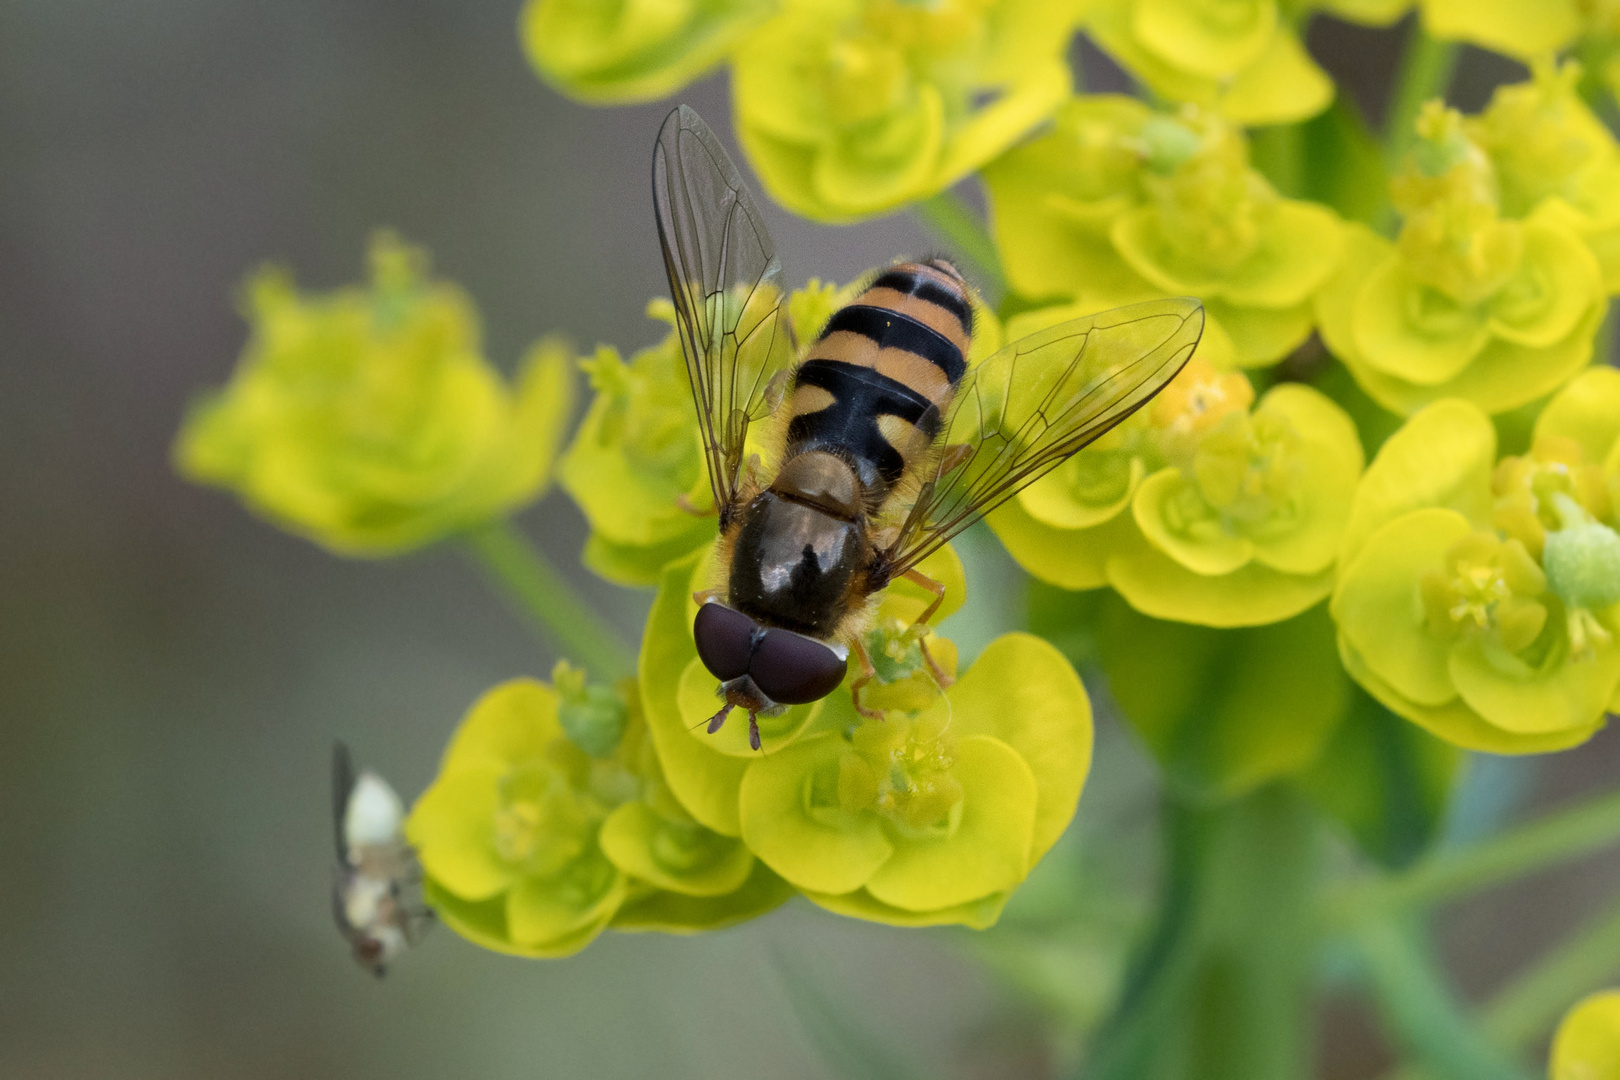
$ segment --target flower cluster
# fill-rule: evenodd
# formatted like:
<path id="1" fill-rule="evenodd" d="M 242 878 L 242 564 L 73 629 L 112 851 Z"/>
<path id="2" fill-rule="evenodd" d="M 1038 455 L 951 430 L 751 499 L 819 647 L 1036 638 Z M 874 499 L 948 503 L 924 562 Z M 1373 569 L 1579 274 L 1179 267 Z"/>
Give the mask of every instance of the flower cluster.
<path id="1" fill-rule="evenodd" d="M 1574 96 L 1567 77 L 1545 69 L 1535 84 L 1502 89 L 1485 115 L 1469 120 L 1435 101 L 1418 118 L 1418 142 L 1404 171 L 1392 183 L 1394 198 L 1405 220 L 1394 243 L 1361 226 L 1350 225 L 1343 264 L 1316 301 L 1322 336 L 1368 394 L 1389 409 L 1406 414 L 1442 398 L 1463 397 L 1491 413 L 1508 411 L 1552 392 L 1590 360 L 1594 334 L 1608 307 L 1605 269 L 1587 239 L 1612 261 L 1617 151 L 1614 141 Z"/>
<path id="2" fill-rule="evenodd" d="M 580 507 L 592 529 L 584 554 L 585 564 L 603 577 L 621 584 L 654 585 L 662 567 L 711 541 L 715 523 L 700 512 L 712 502 L 699 432 L 692 415 L 691 393 L 671 304 L 663 300 L 650 305 L 648 314 L 670 326 L 662 342 L 637 352 L 626 362 L 614 348 L 605 345 L 579 363 L 596 395 L 558 465 L 559 482 Z"/>
<path id="3" fill-rule="evenodd" d="M 1206 303 L 1206 349 L 1221 363 L 1256 366 L 1275 363 L 1306 340 L 1313 326 L 1312 298 L 1338 265 L 1343 227 L 1334 212 L 1318 204 L 1281 197 L 1249 161 L 1247 142 L 1241 130 L 1206 110 L 1188 106 L 1167 115 L 1132 98 L 1100 95 L 1076 98 L 1060 109 L 1051 132 L 1011 151 L 984 171 L 997 241 L 1010 285 L 1022 297 L 1072 300 L 1088 311 L 1166 295 L 1195 295 Z"/>
<path id="4" fill-rule="evenodd" d="M 1388 708 L 1457 745 L 1501 754 L 1560 749 L 1586 740 L 1620 701 L 1620 549 L 1615 511 L 1620 475 L 1620 372 L 1596 368 L 1573 382 L 1551 402 L 1536 423 L 1531 451 L 1497 460 L 1497 433 L 1476 406 L 1452 399 L 1420 411 L 1384 445 L 1357 491 L 1339 557 L 1343 568 L 1331 602 L 1345 668 Z"/>
<path id="5" fill-rule="evenodd" d="M 1152 405 L 1032 486 L 991 517 L 992 526 L 1015 559 L 1036 577 L 1071 590 L 1112 586 L 1137 610 L 1153 617 L 1220 627 L 1254 626 L 1293 617 L 1325 598 L 1332 587 L 1336 554 L 1364 460 L 1354 425 L 1340 407 L 1311 387 L 1281 383 L 1256 402 L 1249 379 L 1196 358 Z"/>
<path id="6" fill-rule="evenodd" d="M 544 489 L 572 404 L 572 380 L 565 348 L 545 340 L 530 350 L 511 389 L 481 356 L 477 318 L 469 301 L 456 287 L 428 280 L 425 256 L 383 233 L 371 245 L 371 285 L 317 296 L 299 295 L 287 273 L 269 268 L 253 276 L 245 290 L 250 339 L 229 384 L 194 403 L 174 447 L 178 467 L 189 479 L 235 490 L 250 507 L 288 529 L 345 555 L 385 555 L 407 550 L 491 519 L 533 499 Z"/>
<path id="7" fill-rule="evenodd" d="M 1053 111 L 1071 90 L 1065 52 L 1070 6 L 1053 0 L 955 0 L 925 5 L 889 0 L 797 0 L 750 38 L 734 59 L 735 109 L 739 136 L 767 191 L 783 205 L 810 218 L 833 221 L 869 216 L 939 192 L 992 160 Z"/>
<path id="8" fill-rule="evenodd" d="M 940 636 L 910 629 L 927 604 L 920 589 L 903 582 L 890 587 L 862 639 L 877 673 L 861 690 L 860 707 L 883 714 L 876 720 L 857 711 L 851 681 L 824 700 L 759 720 L 763 751 L 750 750 L 744 725 L 733 720 L 712 736 L 703 729 L 717 707 L 714 678 L 702 667 L 692 639 L 693 591 L 711 584 L 712 560 L 700 554 L 667 568 L 643 638 L 640 677 L 647 725 L 672 792 L 697 820 L 720 835 L 738 837 L 756 857 L 818 905 L 839 913 L 901 925 L 992 924 L 1009 895 L 1062 833 L 1073 814 L 1090 762 L 1091 715 L 1084 689 L 1067 661 L 1042 640 L 1018 633 L 999 638 L 957 679 L 955 646 Z M 923 564 L 925 571 L 948 586 L 942 616 L 962 603 L 961 566 L 947 548 Z"/>
<path id="9" fill-rule="evenodd" d="M 1213 108 L 1235 123 L 1254 125 L 1290 123 L 1313 116 L 1328 106 L 1335 92 L 1330 78 L 1307 53 L 1300 40 L 1288 4 L 1272 0 L 1092 0 L 1086 6 L 1085 28 L 1100 46 L 1159 97 Z M 1383 24 L 1397 18 L 1406 0 L 1344 0 L 1328 5 L 1343 17 Z"/>
<path id="10" fill-rule="evenodd" d="M 925 5 L 896 0 L 723 0 L 675 5 L 608 3 L 604 0 L 529 0 L 523 32 L 530 57 L 550 83 L 591 102 L 644 100 L 672 93 L 725 58 L 731 59 L 734 108 L 740 139 L 766 189 L 782 204 L 808 217 L 835 222 L 871 216 L 935 194 L 983 166 L 1046 118 L 1071 91 L 1065 48 L 1073 27 L 1073 5 L 1059 0 L 951 0 Z"/>
<path id="11" fill-rule="evenodd" d="M 700 825 L 671 795 L 647 736 L 633 684 L 617 691 L 585 685 L 582 673 L 560 664 L 552 686 L 523 678 L 496 686 L 473 705 L 446 750 L 438 777 L 414 805 L 406 830 L 425 871 L 424 892 L 441 918 L 464 936 L 490 949 L 533 957 L 563 956 L 582 949 L 605 929 L 695 932 L 751 918 L 780 904 L 792 892 L 738 842 Z"/>
<path id="12" fill-rule="evenodd" d="M 560 90 L 597 105 L 655 99 L 674 92 L 713 69 L 735 48 L 741 36 L 775 9 L 777 0 L 695 0 L 674 4 L 637 0 L 627 3 L 604 3 L 599 0 L 528 0 L 519 23 L 523 47 L 539 73 Z"/>

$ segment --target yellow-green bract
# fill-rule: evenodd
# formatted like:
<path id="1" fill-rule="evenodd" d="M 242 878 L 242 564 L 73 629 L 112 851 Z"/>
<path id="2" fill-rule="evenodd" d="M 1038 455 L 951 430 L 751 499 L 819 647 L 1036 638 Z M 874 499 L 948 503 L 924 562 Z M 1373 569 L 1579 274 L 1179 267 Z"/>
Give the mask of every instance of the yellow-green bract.
<path id="1" fill-rule="evenodd" d="M 1162 98 L 1214 108 L 1236 123 L 1255 125 L 1289 123 L 1310 117 L 1328 106 L 1335 90 L 1329 77 L 1308 54 L 1278 0 L 1090 0 L 1085 5 L 1085 28 L 1109 54 Z M 1349 12 L 1361 6 L 1381 18 L 1392 3 L 1363 3 L 1342 6 Z"/>
<path id="2" fill-rule="evenodd" d="M 246 302 L 251 337 L 229 384 L 195 402 L 176 441 L 175 456 L 180 472 L 194 480 L 234 490 L 251 507 L 282 526 L 344 555 L 388 555 L 422 545 L 509 512 L 543 492 L 573 401 L 568 352 L 554 342 L 540 342 L 527 355 L 511 388 L 482 356 L 476 313 L 458 288 L 426 278 L 426 257 L 384 233 L 372 243 L 370 284 L 315 296 L 299 294 L 284 271 L 263 270 L 249 280 Z"/>

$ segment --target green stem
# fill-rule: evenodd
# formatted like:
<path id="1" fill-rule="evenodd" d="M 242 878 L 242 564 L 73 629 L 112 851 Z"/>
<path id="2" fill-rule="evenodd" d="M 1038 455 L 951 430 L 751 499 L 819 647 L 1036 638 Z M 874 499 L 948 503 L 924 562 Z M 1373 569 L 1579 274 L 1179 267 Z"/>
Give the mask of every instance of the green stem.
<path id="1" fill-rule="evenodd" d="M 1212 1077 L 1240 1077 L 1244 1080 L 1294 1080 L 1308 1071 L 1307 975 L 1314 945 L 1309 903 L 1316 870 L 1315 825 L 1303 803 L 1289 791 L 1273 786 L 1219 807 L 1168 804 L 1166 825 L 1171 863 L 1157 931 L 1121 996 L 1119 1007 L 1092 1049 L 1085 1080 L 1205 1080 Z"/>
<path id="2" fill-rule="evenodd" d="M 1114 1012 L 1098 1034 L 1088 1054 L 1082 1080 L 1133 1080 L 1144 1075 L 1158 1033 L 1168 1030 L 1193 978 L 1196 956 L 1195 923 L 1197 888 L 1207 863 L 1208 831 L 1196 815 L 1172 800 L 1165 799 L 1161 826 L 1165 839 L 1166 863 L 1158 915 L 1153 931 L 1124 980 Z"/>
<path id="3" fill-rule="evenodd" d="M 1423 105 L 1432 98 L 1445 97 L 1454 72 L 1459 50 L 1457 43 L 1437 41 L 1426 34 L 1420 20 L 1414 20 L 1393 93 L 1385 123 L 1386 165 L 1391 176 L 1396 173 L 1415 140 L 1415 122 Z"/>
<path id="4" fill-rule="evenodd" d="M 997 251 L 985 223 L 978 213 L 947 189 L 916 203 L 913 208 L 915 214 L 930 228 L 955 249 L 955 253 L 969 261 L 980 276 L 980 284 L 983 290 L 997 298 L 1005 294 L 1006 284 Z"/>
<path id="5" fill-rule="evenodd" d="M 1492 1040 L 1506 1049 L 1525 1050 L 1534 1044 L 1577 999 L 1603 986 L 1620 971 L 1620 904 L 1592 919 L 1498 993 L 1484 1009 L 1482 1023 Z"/>
<path id="6" fill-rule="evenodd" d="M 469 531 L 464 535 L 469 550 L 493 584 L 517 612 L 537 627 L 551 644 L 602 679 L 615 679 L 635 673 L 635 656 L 615 630 L 575 592 L 567 578 L 507 520 L 501 519 Z"/>
<path id="7" fill-rule="evenodd" d="M 1404 872 L 1355 886 L 1329 902 L 1330 919 L 1341 924 L 1400 908 L 1436 904 L 1504 882 L 1620 842 L 1620 792 L 1604 795 L 1572 808 L 1559 811 L 1475 845 L 1430 856 Z"/>
<path id="8" fill-rule="evenodd" d="M 1380 919 L 1363 925 L 1354 937 L 1389 1032 L 1425 1074 L 1437 1080 L 1529 1080 L 1529 1074 L 1491 1045 L 1463 1010 L 1449 984 L 1433 960 L 1429 945 L 1415 924 Z"/>

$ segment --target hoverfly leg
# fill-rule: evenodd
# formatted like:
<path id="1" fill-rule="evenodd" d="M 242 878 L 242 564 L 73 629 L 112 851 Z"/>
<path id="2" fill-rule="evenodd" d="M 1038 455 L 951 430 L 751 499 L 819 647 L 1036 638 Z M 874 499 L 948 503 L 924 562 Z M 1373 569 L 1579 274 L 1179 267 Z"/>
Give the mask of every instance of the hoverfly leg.
<path id="1" fill-rule="evenodd" d="M 757 716 L 755 712 L 750 711 L 749 716 L 749 743 L 751 748 L 755 751 L 761 751 L 761 737 L 757 721 Z"/>
<path id="2" fill-rule="evenodd" d="M 708 722 L 707 729 L 708 734 L 714 734 L 719 730 L 733 707 L 730 703 L 726 703 Z"/>
<path id="3" fill-rule="evenodd" d="M 883 712 L 864 707 L 861 702 L 861 692 L 864 687 L 876 674 L 876 670 L 860 638 L 856 636 L 852 642 L 855 653 L 861 665 L 861 672 L 851 683 L 851 695 L 854 706 L 859 714 L 868 719 L 883 720 Z"/>
<path id="4" fill-rule="evenodd" d="M 926 638 L 920 638 L 918 644 L 922 657 L 940 689 L 947 689 L 955 683 L 956 679 L 940 668 L 928 650 Z"/>
<path id="5" fill-rule="evenodd" d="M 934 594 L 934 599 L 914 623 L 914 627 L 928 622 L 942 604 L 946 591 L 944 583 L 932 579 L 914 568 L 905 571 L 901 577 Z"/>

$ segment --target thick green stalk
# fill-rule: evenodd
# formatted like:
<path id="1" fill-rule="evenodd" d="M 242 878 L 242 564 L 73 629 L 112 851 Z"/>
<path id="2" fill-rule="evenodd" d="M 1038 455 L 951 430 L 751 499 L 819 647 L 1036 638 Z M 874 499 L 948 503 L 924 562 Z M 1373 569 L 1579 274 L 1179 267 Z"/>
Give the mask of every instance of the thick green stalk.
<path id="1" fill-rule="evenodd" d="M 498 592 L 558 650 L 602 679 L 615 679 L 635 673 L 635 657 L 615 630 L 579 597 L 568 580 L 508 520 L 498 520 L 465 533 L 466 546 Z"/>
<path id="2" fill-rule="evenodd" d="M 1438 904 L 1525 875 L 1620 842 L 1620 792 L 1604 795 L 1569 809 L 1559 811 L 1475 845 L 1426 857 L 1404 872 L 1354 886 L 1329 902 L 1329 919 L 1341 925 L 1398 909 Z"/>
<path id="3" fill-rule="evenodd" d="M 955 254 L 969 261 L 978 275 L 981 288 L 995 300 L 1006 293 L 1006 282 L 996 248 L 985 223 L 980 215 L 948 189 L 915 203 L 913 210 L 924 223 L 954 249 Z"/>
<path id="4" fill-rule="evenodd" d="M 1489 1043 L 1466 1013 L 1433 958 L 1428 942 L 1413 921 L 1389 919 L 1370 921 L 1359 928 L 1354 938 L 1389 1032 L 1410 1059 L 1431 1080 L 1530 1080 L 1530 1074 Z"/>
<path id="5" fill-rule="evenodd" d="M 1196 929 L 1197 894 L 1208 869 L 1209 829 L 1204 817 L 1166 798 L 1160 826 L 1164 834 L 1166 862 L 1157 919 L 1152 933 L 1126 976 L 1114 1011 L 1089 1048 L 1082 1080 L 1137 1080 L 1143 1076 L 1163 1032 L 1170 1030 L 1188 992 L 1197 959 Z"/>
<path id="6" fill-rule="evenodd" d="M 1505 1049 L 1520 1051 L 1530 1048 L 1575 1001 L 1613 981 L 1620 968 L 1620 905 L 1616 905 L 1585 924 L 1502 990 L 1486 1006 L 1481 1021 L 1491 1039 Z"/>
<path id="7" fill-rule="evenodd" d="M 1169 805 L 1167 824 L 1171 862 L 1158 928 L 1123 993 L 1116 1014 L 1093 1046 L 1084 1080 L 1296 1080 L 1307 1073 L 1309 1020 L 1307 984 L 1314 943 L 1309 912 L 1317 857 L 1313 819 L 1294 793 L 1275 786 L 1222 806 Z"/>

